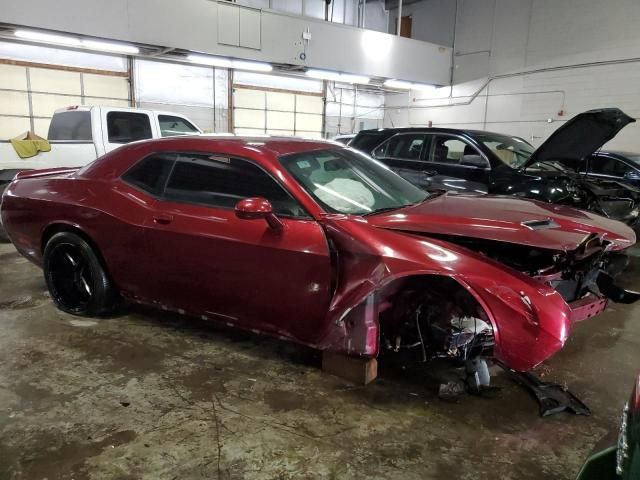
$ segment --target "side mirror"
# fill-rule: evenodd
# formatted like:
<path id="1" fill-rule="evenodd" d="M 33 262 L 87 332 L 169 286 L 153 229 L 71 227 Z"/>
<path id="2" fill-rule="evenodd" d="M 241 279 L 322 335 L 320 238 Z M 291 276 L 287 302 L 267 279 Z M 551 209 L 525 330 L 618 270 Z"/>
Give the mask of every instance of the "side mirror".
<path id="1" fill-rule="evenodd" d="M 468 155 L 463 155 L 459 164 L 463 165 L 475 167 L 480 168 L 485 168 L 488 166 L 486 161 L 479 155 Z"/>
<path id="2" fill-rule="evenodd" d="M 235 213 L 238 218 L 246 220 L 264 219 L 272 229 L 279 229 L 283 228 L 283 223 L 273 212 L 272 205 L 267 199 L 259 197 L 253 197 L 241 200 L 235 205 Z"/>
<path id="3" fill-rule="evenodd" d="M 631 180 L 635 181 L 640 180 L 640 172 L 635 170 L 627 170 L 624 174 L 623 178 L 627 180 Z"/>

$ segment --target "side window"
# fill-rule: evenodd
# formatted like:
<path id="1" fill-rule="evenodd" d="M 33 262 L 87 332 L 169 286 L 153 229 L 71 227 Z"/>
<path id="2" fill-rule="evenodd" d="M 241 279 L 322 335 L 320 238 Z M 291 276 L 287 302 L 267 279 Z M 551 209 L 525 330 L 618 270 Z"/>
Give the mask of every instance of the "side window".
<path id="1" fill-rule="evenodd" d="M 459 164 L 465 150 L 466 143 L 458 139 L 444 136 L 437 136 L 431 149 L 429 160 L 434 162 L 452 164 Z"/>
<path id="2" fill-rule="evenodd" d="M 165 193 L 167 199 L 179 202 L 195 203 L 215 207 L 233 209 L 238 201 L 251 197 L 264 197 L 271 202 L 275 213 L 282 216 L 303 217 L 309 217 L 304 210 L 279 184 L 260 168 L 248 161 L 215 155 L 197 154 L 179 154 L 177 162 L 171 174 Z"/>
<path id="3" fill-rule="evenodd" d="M 379 158 L 394 158 L 414 160 L 420 160 L 421 156 L 421 153 L 426 141 L 426 135 L 422 134 L 411 135 L 405 134 L 396 135 L 380 146 L 374 151 L 374 157 Z"/>
<path id="4" fill-rule="evenodd" d="M 127 143 L 139 140 L 152 138 L 151 123 L 148 115 L 143 113 L 127 112 L 121 112 L 113 111 L 107 113 L 107 125 L 108 139 L 109 143 Z"/>
<path id="5" fill-rule="evenodd" d="M 430 150 L 429 161 L 445 164 L 469 166 L 481 168 L 490 167 L 486 160 L 475 147 L 459 139 L 445 136 L 436 136 Z"/>
<path id="6" fill-rule="evenodd" d="M 123 181 L 135 187 L 157 196 L 161 195 L 171 168 L 175 159 L 175 155 L 171 154 L 156 154 L 143 159 L 130 168 L 122 177 Z"/>
<path id="7" fill-rule="evenodd" d="M 616 159 L 608 157 L 601 156 L 597 158 L 591 158 L 590 163 L 590 170 L 594 173 L 619 177 L 623 177 L 627 171 L 631 170 L 631 168 L 622 162 Z"/>
<path id="8" fill-rule="evenodd" d="M 193 134 L 199 133 L 198 129 L 192 124 L 185 119 L 180 117 L 167 115 L 158 115 L 159 126 L 162 137 Z"/>

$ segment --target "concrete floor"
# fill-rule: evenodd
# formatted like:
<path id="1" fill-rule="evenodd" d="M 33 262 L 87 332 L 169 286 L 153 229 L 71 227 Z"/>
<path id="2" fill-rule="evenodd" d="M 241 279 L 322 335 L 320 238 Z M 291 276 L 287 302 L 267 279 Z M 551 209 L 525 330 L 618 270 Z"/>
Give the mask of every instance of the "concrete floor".
<path id="1" fill-rule="evenodd" d="M 444 403 L 416 373 L 382 365 L 380 379 L 366 387 L 355 386 L 319 371 L 319 355 L 290 344 L 227 330 L 191 319 L 150 311 L 134 310 L 118 318 L 98 320 L 76 318 L 57 311 L 48 298 L 41 272 L 22 258 L 8 245 L 0 245 L 0 479 L 74 479 L 95 478 L 196 479 L 383 478 L 422 479 L 572 479 L 595 442 L 616 425 L 621 408 L 630 393 L 640 361 L 640 304 L 633 307 L 614 305 L 602 316 L 577 326 L 565 349 L 541 369 L 547 379 L 564 382 L 595 412 L 588 418 L 566 414 L 540 419 L 534 399 L 500 373 L 494 382 L 503 388 L 490 398 L 466 396 L 456 403 Z M 629 285 L 640 289 L 640 257 L 635 257 Z"/>

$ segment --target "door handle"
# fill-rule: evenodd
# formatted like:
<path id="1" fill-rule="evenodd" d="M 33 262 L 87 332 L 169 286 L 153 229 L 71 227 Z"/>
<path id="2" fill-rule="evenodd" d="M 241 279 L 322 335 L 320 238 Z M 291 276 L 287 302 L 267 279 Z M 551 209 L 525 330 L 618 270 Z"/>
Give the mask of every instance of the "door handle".
<path id="1" fill-rule="evenodd" d="M 421 172 L 428 177 L 432 177 L 437 175 L 437 172 L 433 170 L 425 170 Z"/>
<path id="2" fill-rule="evenodd" d="M 153 219 L 154 223 L 161 225 L 165 225 L 169 224 L 173 221 L 173 217 L 172 215 L 164 214 L 154 214 Z"/>

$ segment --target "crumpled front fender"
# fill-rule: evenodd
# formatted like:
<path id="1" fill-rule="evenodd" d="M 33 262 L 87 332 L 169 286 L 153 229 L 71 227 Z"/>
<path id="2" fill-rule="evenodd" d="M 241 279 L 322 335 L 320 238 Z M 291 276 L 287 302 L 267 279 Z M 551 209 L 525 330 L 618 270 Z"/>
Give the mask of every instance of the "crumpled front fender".
<path id="1" fill-rule="evenodd" d="M 485 277 L 465 280 L 481 303 L 491 320 L 494 327 L 495 347 L 495 357 L 510 368 L 519 371 L 529 370 L 550 357 L 564 346 L 572 324 L 570 307 L 557 292 L 551 289 L 534 289 L 523 282 L 511 281 L 509 286 L 497 284 L 492 280 Z"/>
<path id="2" fill-rule="evenodd" d="M 448 242 L 372 227 L 362 220 L 352 220 L 347 217 L 337 216 L 323 219 L 324 226 L 337 251 L 338 265 L 337 286 L 328 312 L 327 329 L 321 337 L 318 347 L 341 350 L 345 353 L 375 357 L 378 352 L 378 321 L 375 301 L 376 293 L 397 279 L 415 276 L 446 276 L 455 280 L 473 296 L 485 311 L 494 329 L 496 358 L 513 370 L 525 371 L 545 360 L 563 347 L 571 326 L 571 309 L 556 291 L 540 282 L 483 256 Z"/>

